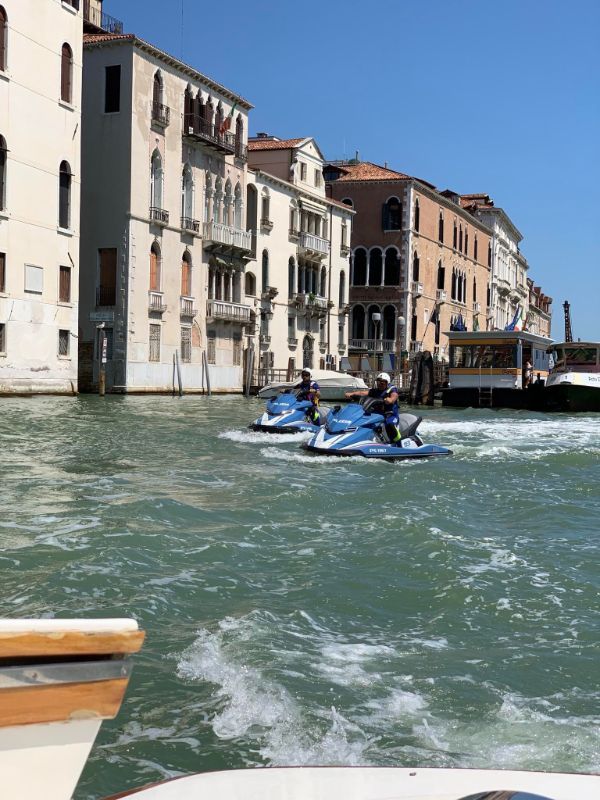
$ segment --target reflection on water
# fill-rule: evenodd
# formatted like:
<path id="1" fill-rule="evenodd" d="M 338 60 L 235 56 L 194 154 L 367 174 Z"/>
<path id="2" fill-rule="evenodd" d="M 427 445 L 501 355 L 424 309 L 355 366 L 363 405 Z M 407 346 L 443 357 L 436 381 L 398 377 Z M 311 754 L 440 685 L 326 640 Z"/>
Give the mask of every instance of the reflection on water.
<path id="1" fill-rule="evenodd" d="M 453 448 L 453 458 L 392 464 L 311 456 L 301 450 L 302 434 L 279 438 L 246 430 L 263 404 L 241 398 L 81 398 L 2 399 L 0 566 L 5 616 L 134 616 L 148 633 L 120 718 L 104 726 L 76 796 L 86 800 L 159 779 L 195 771 L 259 764 L 383 764 L 598 770 L 598 558 L 597 515 L 600 475 L 600 419 L 597 415 L 551 416 L 478 410 L 424 410 L 423 439 Z"/>

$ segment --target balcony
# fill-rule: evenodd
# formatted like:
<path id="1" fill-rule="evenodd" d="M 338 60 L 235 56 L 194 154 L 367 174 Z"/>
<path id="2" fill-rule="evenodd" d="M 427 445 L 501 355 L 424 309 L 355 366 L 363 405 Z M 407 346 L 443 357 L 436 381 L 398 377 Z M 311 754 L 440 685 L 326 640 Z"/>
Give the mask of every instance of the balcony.
<path id="1" fill-rule="evenodd" d="M 194 298 L 186 296 L 180 296 L 180 317 L 194 317 L 198 314 L 198 309 L 194 307 Z"/>
<path id="2" fill-rule="evenodd" d="M 309 294 L 306 298 L 306 306 L 309 308 L 313 308 L 319 310 L 325 311 L 329 308 L 329 304 L 326 298 L 321 296 Z"/>
<path id="3" fill-rule="evenodd" d="M 151 206 L 149 210 L 149 218 L 160 225 L 168 225 L 169 221 L 169 212 L 164 209 L 155 206 Z"/>
<path id="4" fill-rule="evenodd" d="M 252 245 L 252 232 L 237 229 L 220 223 L 210 222 L 205 222 L 203 225 L 203 235 L 205 245 L 212 246 L 217 246 L 221 245 L 234 248 L 241 250 L 250 252 Z"/>
<path id="5" fill-rule="evenodd" d="M 184 230 L 199 234 L 200 230 L 200 221 L 187 217 L 181 217 L 181 228 Z"/>
<path id="6" fill-rule="evenodd" d="M 391 339 L 350 339 L 349 348 L 353 350 L 359 350 L 367 353 L 386 352 L 394 352 L 395 341 Z"/>
<path id="7" fill-rule="evenodd" d="M 84 22 L 99 30 L 113 34 L 123 34 L 123 23 L 120 21 L 102 12 L 101 4 L 92 0 L 84 0 L 83 7 L 83 16 Z"/>
<path id="8" fill-rule="evenodd" d="M 101 286 L 96 289 L 96 307 L 111 307 L 116 305 L 116 287 L 105 287 Z"/>
<path id="9" fill-rule="evenodd" d="M 241 158 L 245 158 L 245 148 L 241 143 L 237 143 L 235 134 L 228 132 L 220 133 L 216 125 L 211 123 L 194 113 L 185 113 L 184 118 L 183 137 L 190 140 L 202 143 L 219 152 L 231 155 L 236 155 Z"/>
<path id="10" fill-rule="evenodd" d="M 299 250 L 316 257 L 321 258 L 325 256 L 329 253 L 329 241 L 313 234 L 302 231 L 300 233 L 298 245 Z"/>
<path id="11" fill-rule="evenodd" d="M 246 324 L 250 322 L 251 308 L 247 305 L 212 299 L 207 301 L 207 318 L 215 320 L 222 320 Z"/>
<path id="12" fill-rule="evenodd" d="M 163 293 L 158 291 L 150 290 L 149 293 L 148 307 L 149 311 L 154 312 L 163 313 L 167 307 L 164 301 L 164 297 Z"/>
<path id="13" fill-rule="evenodd" d="M 445 303 L 446 301 L 447 295 L 445 290 L 441 289 L 437 289 L 436 292 L 436 302 L 441 305 Z"/>
<path id="14" fill-rule="evenodd" d="M 157 102 L 152 102 L 152 123 L 153 123 L 161 127 L 167 127 L 170 122 L 170 109 L 169 107 Z"/>
<path id="15" fill-rule="evenodd" d="M 411 292 L 415 298 L 422 296 L 423 292 L 423 285 L 421 282 L 413 281 L 411 284 Z"/>
<path id="16" fill-rule="evenodd" d="M 509 281 L 503 278 L 497 278 L 497 290 L 499 295 L 505 297 L 509 295 L 511 288 Z"/>

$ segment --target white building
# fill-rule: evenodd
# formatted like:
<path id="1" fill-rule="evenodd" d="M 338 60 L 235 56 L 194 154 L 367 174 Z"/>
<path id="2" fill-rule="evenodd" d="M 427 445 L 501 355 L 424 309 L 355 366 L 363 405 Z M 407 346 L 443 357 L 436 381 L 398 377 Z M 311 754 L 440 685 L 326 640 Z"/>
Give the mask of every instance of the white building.
<path id="1" fill-rule="evenodd" d="M 248 265 L 246 276 L 246 295 L 256 297 L 255 345 L 263 380 L 268 379 L 270 369 L 293 371 L 302 367 L 333 368 L 339 366 L 340 357 L 347 355 L 349 263 L 351 227 L 354 212 L 348 206 L 326 197 L 323 175 L 323 157 L 314 139 L 306 138 L 283 140 L 263 134 L 248 140 L 249 165 L 248 227 L 256 230 L 256 263 Z"/>
<path id="2" fill-rule="evenodd" d="M 84 55 L 82 240 L 81 321 L 83 343 L 79 383 L 90 389 L 98 379 L 98 325 L 104 323 L 108 341 L 106 379 L 107 391 L 134 392 L 170 391 L 173 384 L 173 358 L 179 358 L 184 391 L 198 391 L 206 388 L 208 371 L 212 390 L 241 391 L 243 334 L 250 322 L 252 306 L 243 294 L 245 266 L 252 251 L 252 235 L 246 224 L 246 149 L 249 102 L 150 44 L 130 34 L 85 36 Z"/>
<path id="3" fill-rule="evenodd" d="M 78 0 L 0 0 L 0 393 L 73 393 L 77 391 L 77 310 L 79 267 L 80 157 L 82 62 L 82 17 Z"/>

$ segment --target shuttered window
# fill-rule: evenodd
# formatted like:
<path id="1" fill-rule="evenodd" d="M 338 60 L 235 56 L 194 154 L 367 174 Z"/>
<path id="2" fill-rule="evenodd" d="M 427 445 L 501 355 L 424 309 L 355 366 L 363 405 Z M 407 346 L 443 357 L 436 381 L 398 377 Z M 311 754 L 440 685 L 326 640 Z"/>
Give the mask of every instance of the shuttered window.
<path id="1" fill-rule="evenodd" d="M 60 163 L 59 184 L 59 227 L 65 229 L 69 229 L 70 225 L 71 201 L 71 171 L 68 163 L 64 161 Z"/>
<path id="2" fill-rule="evenodd" d="M 181 327 L 181 361 L 187 363 L 191 362 L 191 327 Z"/>
<path id="3" fill-rule="evenodd" d="M 233 366 L 240 366 L 242 362 L 242 341 L 241 334 L 237 333 L 233 333 Z"/>
<path id="4" fill-rule="evenodd" d="M 72 102 L 72 84 L 73 62 L 73 57 L 71 47 L 65 42 L 62 47 L 61 60 L 61 99 L 63 102 L 70 103 Z"/>
<path id="5" fill-rule="evenodd" d="M 154 362 L 160 362 L 161 331 L 161 326 L 157 324 L 150 324 L 149 329 L 149 361 Z"/>
<path id="6" fill-rule="evenodd" d="M 191 264 L 189 260 L 184 257 L 182 261 L 181 284 L 181 295 L 187 297 L 191 296 Z"/>
<path id="7" fill-rule="evenodd" d="M 68 303 L 71 301 L 71 268 L 67 266 L 60 266 L 59 281 L 59 302 Z"/>
<path id="8" fill-rule="evenodd" d="M 160 291 L 160 254 L 157 248 L 153 246 L 150 255 L 150 291 Z"/>
<path id="9" fill-rule="evenodd" d="M 208 331 L 207 336 L 207 359 L 209 364 L 216 364 L 216 333 L 213 331 Z"/>

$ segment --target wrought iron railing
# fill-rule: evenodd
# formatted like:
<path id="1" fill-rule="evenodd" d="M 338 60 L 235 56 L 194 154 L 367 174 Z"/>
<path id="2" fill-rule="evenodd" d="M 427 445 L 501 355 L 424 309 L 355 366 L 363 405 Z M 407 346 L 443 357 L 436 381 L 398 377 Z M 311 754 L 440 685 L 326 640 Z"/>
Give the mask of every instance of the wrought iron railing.
<path id="1" fill-rule="evenodd" d="M 183 136 L 200 139 L 215 145 L 220 148 L 237 155 L 239 150 L 240 157 L 245 157 L 245 147 L 239 141 L 235 134 L 227 131 L 221 133 L 217 126 L 213 122 L 209 122 L 198 114 L 189 112 L 184 114 L 184 119 Z"/>
<path id="2" fill-rule="evenodd" d="M 150 206 L 149 213 L 150 219 L 155 221 L 161 224 L 167 225 L 169 221 L 169 212 L 166 210 L 158 207 Z"/>
<path id="3" fill-rule="evenodd" d="M 183 316 L 194 317 L 199 312 L 194 306 L 194 298 L 185 296 L 181 296 L 180 301 L 180 314 Z"/>
<path id="4" fill-rule="evenodd" d="M 150 290 L 149 293 L 149 297 L 148 304 L 149 310 L 153 311 L 164 312 L 166 309 L 166 305 L 164 301 L 164 296 L 162 292 L 154 291 Z"/>
<path id="5" fill-rule="evenodd" d="M 167 106 L 157 102 L 152 102 L 152 121 L 156 123 L 165 127 L 169 125 L 170 121 L 170 108 Z"/>
<path id="6" fill-rule="evenodd" d="M 90 0 L 84 0 L 83 7 L 83 13 L 84 21 L 88 22 L 94 26 L 108 33 L 119 34 L 123 34 L 123 23 L 115 18 L 103 12 L 101 6 L 94 3 Z"/>
<path id="7" fill-rule="evenodd" d="M 185 230 L 189 230 L 199 234 L 200 226 L 200 221 L 187 217 L 181 217 L 181 228 Z"/>

